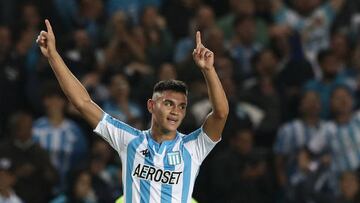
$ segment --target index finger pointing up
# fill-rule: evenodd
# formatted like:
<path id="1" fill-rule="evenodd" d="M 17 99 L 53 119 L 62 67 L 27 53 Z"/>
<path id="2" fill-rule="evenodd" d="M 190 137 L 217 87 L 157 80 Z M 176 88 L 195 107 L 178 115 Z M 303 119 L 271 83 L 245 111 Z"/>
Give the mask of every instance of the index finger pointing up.
<path id="1" fill-rule="evenodd" d="M 201 46 L 202 42 L 201 44 L 201 35 L 200 31 L 197 31 L 196 34 L 196 45 L 197 47 Z"/>
<path id="2" fill-rule="evenodd" d="M 45 22 L 47 29 L 48 33 L 54 34 L 53 33 L 52 27 L 48 19 L 46 19 Z"/>

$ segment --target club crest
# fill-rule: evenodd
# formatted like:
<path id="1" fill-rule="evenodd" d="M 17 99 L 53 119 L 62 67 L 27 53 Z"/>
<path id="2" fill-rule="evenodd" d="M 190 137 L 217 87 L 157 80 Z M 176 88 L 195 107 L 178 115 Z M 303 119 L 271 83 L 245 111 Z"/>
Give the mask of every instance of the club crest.
<path id="1" fill-rule="evenodd" d="M 177 165 L 181 163 L 181 159 L 180 152 L 178 151 L 173 152 L 167 153 L 167 156 L 169 165 Z"/>

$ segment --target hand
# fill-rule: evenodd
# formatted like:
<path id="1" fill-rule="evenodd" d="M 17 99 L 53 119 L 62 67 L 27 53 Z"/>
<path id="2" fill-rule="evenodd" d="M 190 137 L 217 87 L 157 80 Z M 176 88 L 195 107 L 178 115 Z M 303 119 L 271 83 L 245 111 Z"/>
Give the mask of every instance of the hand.
<path id="1" fill-rule="evenodd" d="M 46 18 L 45 22 L 47 29 L 47 31 L 41 31 L 36 41 L 38 44 L 40 48 L 43 55 L 48 58 L 52 53 L 56 52 L 55 37 L 50 23 Z"/>
<path id="2" fill-rule="evenodd" d="M 206 48 L 201 42 L 201 35 L 199 31 L 196 34 L 196 47 L 193 52 L 193 58 L 195 62 L 200 68 L 202 70 L 209 70 L 213 68 L 214 62 L 214 56 L 213 52 Z"/>

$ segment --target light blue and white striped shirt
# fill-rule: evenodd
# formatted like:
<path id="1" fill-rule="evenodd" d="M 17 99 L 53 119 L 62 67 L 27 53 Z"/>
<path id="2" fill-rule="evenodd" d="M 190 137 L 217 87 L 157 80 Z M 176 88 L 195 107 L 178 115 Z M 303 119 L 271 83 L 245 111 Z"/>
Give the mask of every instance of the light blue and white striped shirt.
<path id="1" fill-rule="evenodd" d="M 60 177 L 60 184 L 58 189 L 63 190 L 65 186 L 65 181 L 67 177 L 68 171 L 76 165 L 74 164 L 79 164 L 80 161 L 85 158 L 88 147 L 87 140 L 85 139 L 81 130 L 76 123 L 70 120 L 66 119 L 58 126 L 52 125 L 47 117 L 42 117 L 35 121 L 32 129 L 33 133 L 33 138 L 35 142 L 39 143 L 41 147 L 45 149 L 49 154 L 50 159 L 52 163 L 55 167 L 59 173 Z"/>
<path id="2" fill-rule="evenodd" d="M 326 121 L 320 121 L 317 126 L 310 126 L 306 124 L 300 119 L 297 119 L 290 122 L 286 123 L 279 129 L 274 147 L 274 153 L 282 155 L 289 155 L 297 152 L 301 148 L 305 147 L 309 147 L 309 144 L 315 137 L 325 133 L 326 125 Z"/>
<path id="3" fill-rule="evenodd" d="M 348 123 L 344 124 L 340 124 L 333 122 L 327 122 L 326 133 L 318 137 L 311 141 L 310 146 L 313 151 L 319 152 L 325 150 L 329 150 L 331 154 L 332 160 L 332 169 L 336 172 L 341 172 L 349 170 L 355 170 L 359 168 L 360 164 L 360 112 L 357 112 L 351 119 Z"/>
<path id="4" fill-rule="evenodd" d="M 112 117 L 105 113 L 102 119 L 94 130 L 98 134 L 104 138 L 119 154 L 123 165 L 123 172 L 122 174 L 124 187 L 124 198 L 126 203 L 150 202 L 153 203 L 185 203 L 190 202 L 194 184 L 201 163 L 217 143 L 212 141 L 201 128 L 188 135 L 185 135 L 178 132 L 176 136 L 173 140 L 165 141 L 160 144 L 152 139 L 150 130 L 142 131 L 136 129 Z"/>

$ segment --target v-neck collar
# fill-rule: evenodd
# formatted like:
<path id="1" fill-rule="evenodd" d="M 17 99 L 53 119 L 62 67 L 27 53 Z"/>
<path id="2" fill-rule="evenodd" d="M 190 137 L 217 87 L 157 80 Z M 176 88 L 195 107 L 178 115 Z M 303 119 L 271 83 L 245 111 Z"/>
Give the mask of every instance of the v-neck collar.
<path id="1" fill-rule="evenodd" d="M 146 131 L 146 135 L 148 142 L 148 144 L 151 151 L 152 149 L 155 153 L 159 154 L 163 154 L 164 152 L 165 151 L 170 148 L 173 148 L 176 142 L 179 137 L 179 133 L 177 131 L 175 138 L 171 140 L 166 140 L 161 143 L 156 142 L 152 137 L 151 133 L 151 129 L 150 129 Z"/>

